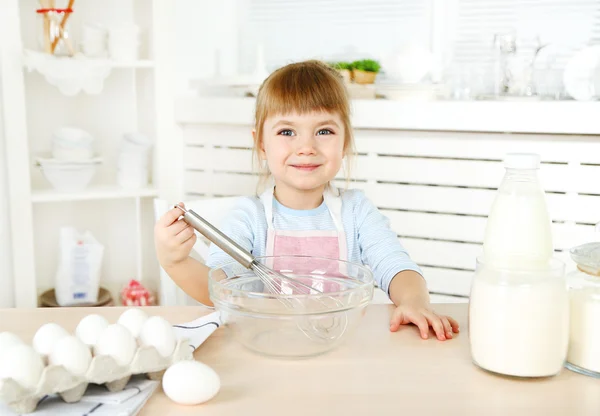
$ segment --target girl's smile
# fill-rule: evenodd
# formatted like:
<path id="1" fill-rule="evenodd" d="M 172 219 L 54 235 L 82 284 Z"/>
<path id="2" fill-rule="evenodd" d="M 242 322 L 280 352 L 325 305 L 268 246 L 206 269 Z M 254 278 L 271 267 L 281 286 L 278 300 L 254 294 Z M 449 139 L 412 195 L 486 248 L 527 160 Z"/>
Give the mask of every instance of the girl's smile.
<path id="1" fill-rule="evenodd" d="M 301 171 L 310 172 L 314 171 L 315 170 L 321 166 L 320 164 L 293 164 L 289 166 L 291 166 Z"/>

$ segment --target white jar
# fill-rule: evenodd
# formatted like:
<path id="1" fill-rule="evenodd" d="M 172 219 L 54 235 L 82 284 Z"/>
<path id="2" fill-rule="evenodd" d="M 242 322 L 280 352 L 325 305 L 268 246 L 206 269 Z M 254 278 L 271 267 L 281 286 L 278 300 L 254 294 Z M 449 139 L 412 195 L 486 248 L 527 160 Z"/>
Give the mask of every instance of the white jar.
<path id="1" fill-rule="evenodd" d="M 528 269 L 501 268 L 484 262 L 483 258 L 478 258 L 476 272 L 472 284 L 469 305 L 469 338 L 472 358 L 475 364 L 484 369 L 499 374 L 521 377 L 542 377 L 557 375 L 563 368 L 567 353 L 569 337 L 569 301 L 564 270 L 564 263 L 557 259 L 551 259 L 545 268 Z"/>
<path id="2" fill-rule="evenodd" d="M 578 269 L 568 275 L 568 279 L 570 299 L 570 333 L 569 348 L 566 367 L 577 372 L 594 377 L 600 378 L 600 242 L 585 244 L 571 249 L 571 257 L 577 263 Z"/>

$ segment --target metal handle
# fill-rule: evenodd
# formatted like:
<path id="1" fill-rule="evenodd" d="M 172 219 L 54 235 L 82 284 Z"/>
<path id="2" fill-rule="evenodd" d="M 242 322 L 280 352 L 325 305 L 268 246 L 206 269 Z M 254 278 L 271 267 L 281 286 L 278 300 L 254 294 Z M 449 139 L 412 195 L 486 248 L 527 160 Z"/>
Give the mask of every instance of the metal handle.
<path id="1" fill-rule="evenodd" d="M 183 218 L 186 222 L 229 255 L 235 260 L 248 269 L 254 261 L 254 257 L 250 253 L 203 218 L 192 210 L 187 210 L 178 205 L 175 206 L 183 211 Z"/>

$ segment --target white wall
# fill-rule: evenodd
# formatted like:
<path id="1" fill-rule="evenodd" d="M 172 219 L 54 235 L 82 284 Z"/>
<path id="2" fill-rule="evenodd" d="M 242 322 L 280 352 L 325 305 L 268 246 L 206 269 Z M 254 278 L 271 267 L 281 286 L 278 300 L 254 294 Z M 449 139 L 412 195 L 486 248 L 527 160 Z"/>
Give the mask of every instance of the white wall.
<path id="1" fill-rule="evenodd" d="M 242 0 L 221 0 L 217 2 L 205 0 L 176 0 L 176 22 L 175 26 L 176 36 L 176 87 L 178 92 L 187 90 L 189 79 L 212 77 L 216 75 L 227 76 L 233 76 L 238 70 L 238 33 L 237 29 L 238 13 L 243 2 Z"/>
<path id="2" fill-rule="evenodd" d="M 4 135 L 3 113 L 2 100 L 0 100 L 0 307 L 14 307 L 14 293 L 12 269 L 11 258 L 11 250 L 9 222 L 9 215 L 7 199 L 8 195 L 7 185 L 6 158 Z M 0 98 L 2 95 L 2 58 L 3 60 L 1 45 L 0 47 Z"/>

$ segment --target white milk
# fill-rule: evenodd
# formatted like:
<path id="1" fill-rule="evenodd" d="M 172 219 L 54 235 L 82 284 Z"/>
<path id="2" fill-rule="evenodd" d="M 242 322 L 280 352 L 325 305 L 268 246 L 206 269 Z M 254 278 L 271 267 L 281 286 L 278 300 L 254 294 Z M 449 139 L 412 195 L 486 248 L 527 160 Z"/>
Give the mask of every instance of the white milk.
<path id="1" fill-rule="evenodd" d="M 494 276 L 486 275 L 486 270 L 480 270 L 472 284 L 469 317 L 469 333 L 472 357 L 476 364 L 485 369 L 502 374 L 525 377 L 535 377 L 555 375 L 560 372 L 566 357 L 569 339 L 569 300 L 564 279 L 556 278 L 542 278 L 530 284 L 518 285 L 518 280 L 510 285 L 502 284 Z"/>
<path id="2" fill-rule="evenodd" d="M 525 377 L 539 377 L 557 374 L 562 368 L 566 358 L 569 340 L 569 298 L 564 275 L 564 264 L 552 260 L 553 254 L 551 223 L 546 205 L 544 191 L 538 180 L 539 156 L 528 154 L 510 154 L 505 159 L 506 173 L 500 186 L 487 221 L 483 247 L 484 255 L 478 262 L 477 271 L 472 283 L 470 300 L 469 331 L 472 358 L 480 367 L 502 374 Z"/>
<path id="3" fill-rule="evenodd" d="M 598 299 L 599 294 L 596 288 L 581 288 L 579 289 L 572 289 L 570 299 L 570 340 L 567 361 L 572 364 L 589 371 L 596 372 L 600 377 L 600 299 Z M 595 294 L 596 299 L 591 298 Z"/>
<path id="4" fill-rule="evenodd" d="M 514 180 L 510 180 L 509 173 L 499 189 L 487 222 L 484 240 L 484 252 L 486 263 L 504 267 L 529 268 L 537 268 L 546 264 L 553 255 L 551 224 L 546 205 L 544 194 L 535 178 L 535 171 L 531 171 L 530 175 L 523 173 L 513 175 Z"/>

